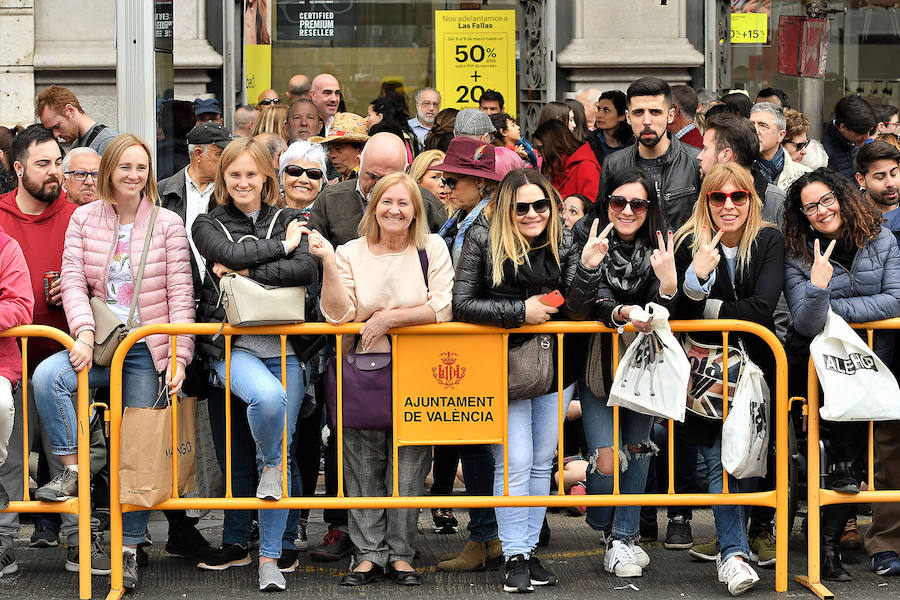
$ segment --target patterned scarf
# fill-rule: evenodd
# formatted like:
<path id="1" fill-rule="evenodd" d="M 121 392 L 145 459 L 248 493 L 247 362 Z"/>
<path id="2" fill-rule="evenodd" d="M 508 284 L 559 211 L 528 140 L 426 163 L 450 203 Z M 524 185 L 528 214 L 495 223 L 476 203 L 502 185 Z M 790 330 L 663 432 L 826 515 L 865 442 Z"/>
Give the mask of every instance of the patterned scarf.
<path id="1" fill-rule="evenodd" d="M 765 177 L 769 183 L 774 183 L 783 170 L 785 162 L 783 147 L 779 146 L 775 154 L 771 160 L 766 160 L 760 156 L 756 161 L 756 162 L 759 167 L 761 172 Z"/>
<path id="2" fill-rule="evenodd" d="M 601 273 L 615 293 L 625 295 L 633 293 L 641 284 L 644 280 L 650 265 L 651 248 L 640 238 L 636 238 L 631 242 L 622 241 L 615 235 L 610 235 L 610 248 L 605 259 L 601 262 Z"/>

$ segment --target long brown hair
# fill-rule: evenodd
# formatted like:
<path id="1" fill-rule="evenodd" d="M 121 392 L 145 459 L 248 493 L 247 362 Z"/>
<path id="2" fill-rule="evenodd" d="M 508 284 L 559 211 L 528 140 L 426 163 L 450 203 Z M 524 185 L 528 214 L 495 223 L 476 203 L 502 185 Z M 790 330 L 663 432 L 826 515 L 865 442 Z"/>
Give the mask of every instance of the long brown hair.
<path id="1" fill-rule="evenodd" d="M 119 161 L 123 152 L 132 146 L 139 146 L 146 152 L 148 163 L 147 182 L 142 191 L 142 195 L 147 197 L 154 204 L 158 202 L 159 196 L 152 165 L 152 155 L 148 144 L 141 138 L 132 134 L 125 133 L 118 136 L 108 144 L 101 158 L 96 184 L 98 198 L 115 206 L 114 193 L 112 186 L 111 176 Z"/>
<path id="2" fill-rule="evenodd" d="M 262 144 L 251 137 L 236 138 L 229 143 L 223 151 L 215 174 L 215 196 L 217 204 L 226 204 L 232 200 L 225 184 L 224 173 L 233 161 L 245 152 L 249 153 L 256 163 L 265 178 L 261 193 L 261 202 L 264 204 L 275 205 L 281 197 L 270 153 Z"/>
<path id="3" fill-rule="evenodd" d="M 551 119 L 546 121 L 537 128 L 533 136 L 534 139 L 540 139 L 542 146 L 541 152 L 543 159 L 541 173 L 546 177 L 551 178 L 564 172 L 565 166 L 565 160 L 580 147 L 580 143 L 564 122 L 555 119 Z"/>
<path id="4" fill-rule="evenodd" d="M 842 224 L 839 239 L 860 249 L 880 234 L 882 215 L 869 206 L 855 186 L 844 176 L 827 167 L 821 167 L 800 177 L 790 186 L 786 197 L 783 229 L 787 255 L 801 259 L 811 265 L 814 258 L 810 247 L 817 232 L 813 229 L 808 218 L 802 210 L 802 190 L 811 183 L 818 182 L 823 184 L 834 193 L 838 201 Z"/>

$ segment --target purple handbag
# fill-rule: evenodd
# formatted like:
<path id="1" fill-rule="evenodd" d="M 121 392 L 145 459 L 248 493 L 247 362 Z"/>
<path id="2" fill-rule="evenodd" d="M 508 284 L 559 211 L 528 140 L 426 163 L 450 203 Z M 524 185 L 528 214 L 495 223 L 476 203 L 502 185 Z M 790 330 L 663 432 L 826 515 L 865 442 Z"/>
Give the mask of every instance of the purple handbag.
<path id="1" fill-rule="evenodd" d="M 393 428 L 392 415 L 392 382 L 391 353 L 377 353 L 357 354 L 356 349 L 360 336 L 355 336 L 350 351 L 342 358 L 343 400 L 343 427 L 364 430 L 389 430 Z M 337 389 L 336 358 L 332 357 L 327 366 L 324 380 L 327 409 L 331 426 L 336 428 L 337 416 Z M 424 250 L 417 250 L 427 290 L 428 259 Z"/>

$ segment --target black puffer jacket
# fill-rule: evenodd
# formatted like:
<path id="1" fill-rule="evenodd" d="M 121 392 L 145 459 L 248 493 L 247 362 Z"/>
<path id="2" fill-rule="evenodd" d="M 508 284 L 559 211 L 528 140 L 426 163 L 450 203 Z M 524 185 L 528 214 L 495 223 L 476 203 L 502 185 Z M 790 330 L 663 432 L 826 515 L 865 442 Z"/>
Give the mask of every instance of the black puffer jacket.
<path id="1" fill-rule="evenodd" d="M 544 283 L 536 288 L 531 288 L 520 280 L 505 280 L 498 286 L 494 286 L 490 237 L 490 222 L 482 213 L 476 219 L 467 233 L 460 258 L 458 262 L 453 290 L 453 309 L 455 318 L 460 321 L 515 329 L 525 324 L 525 300 L 532 295 L 547 293 L 557 289 L 566 297 L 581 255 L 576 254 L 570 231 L 565 230 L 559 247 L 560 270 L 558 278 Z M 510 336 L 510 345 L 514 347 L 521 344 L 531 336 L 522 334 Z M 570 374 L 567 359 L 564 380 L 566 384 L 573 382 L 577 375 L 574 371 Z M 561 320 L 567 318 L 565 303 L 554 317 Z M 550 252 L 547 247 L 532 252 Z M 566 341 L 567 354 L 570 346 Z"/>
<path id="2" fill-rule="evenodd" d="M 250 278 L 265 285 L 282 286 L 302 285 L 315 288 L 318 283 L 318 261 L 308 250 L 308 242 L 305 235 L 298 247 L 289 255 L 285 256 L 283 242 L 288 224 L 300 216 L 299 211 L 289 208 L 283 209 L 274 225 L 270 239 L 265 239 L 270 224 L 279 208 L 263 204 L 255 222 L 230 203 L 213 208 L 210 213 L 198 215 L 192 227 L 192 237 L 199 252 L 206 260 L 208 269 L 201 290 L 197 321 L 210 322 L 223 322 L 226 313 L 219 302 L 218 278 L 212 272 L 212 265 L 217 262 L 234 270 L 249 269 Z M 201 354 L 217 360 L 224 358 L 224 340 L 221 336 L 212 341 L 209 336 L 197 336 Z M 237 242 L 242 236 L 250 234 L 260 239 Z M 298 348 L 298 340 L 291 339 L 297 354 L 302 354 L 303 348 Z M 229 240 L 219 222 L 225 226 L 235 242 Z M 308 294 L 307 313 L 316 308 L 310 304 Z"/>

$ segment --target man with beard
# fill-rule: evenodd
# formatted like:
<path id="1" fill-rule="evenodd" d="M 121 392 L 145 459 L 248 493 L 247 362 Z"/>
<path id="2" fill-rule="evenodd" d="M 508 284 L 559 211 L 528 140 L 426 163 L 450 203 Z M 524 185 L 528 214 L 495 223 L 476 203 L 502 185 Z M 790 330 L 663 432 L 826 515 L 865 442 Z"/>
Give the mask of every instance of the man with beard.
<path id="1" fill-rule="evenodd" d="M 855 159 L 855 178 L 868 202 L 884 216 L 886 224 L 895 235 L 900 243 L 900 210 L 896 210 L 900 201 L 900 150 L 885 141 L 876 140 L 861 147 Z"/>
<path id="2" fill-rule="evenodd" d="M 408 124 L 419 139 L 420 143 L 424 144 L 424 139 L 434 124 L 434 120 L 437 114 L 440 110 L 441 98 L 440 93 L 435 89 L 430 87 L 426 87 L 419 90 L 415 97 L 417 115 L 409 120 Z"/>
<path id="3" fill-rule="evenodd" d="M 16 189 L 0 196 L 0 225 L 21 247 L 29 270 L 34 298 L 34 324 L 45 325 L 68 331 L 68 324 L 61 306 L 61 291 L 58 277 L 51 285 L 46 299 L 44 288 L 44 274 L 51 271 L 60 272 L 65 234 L 70 217 L 77 207 L 62 194 L 62 150 L 53 133 L 39 123 L 28 127 L 12 141 L 12 166 L 19 182 Z M 1 513 L 0 518 L 0 568 L 8 574 L 17 569 L 12 543 L 18 534 L 19 522 L 18 513 Z M 23 463 L 20 444 L 10 444 L 8 461 L 0 468 L 0 481 L 9 492 L 12 500 L 22 500 Z M 62 532 L 69 544 L 66 565 L 67 570 L 78 572 L 78 515 L 62 514 Z M 42 360 L 60 349 L 57 343 L 40 338 L 32 338 L 28 345 L 28 367 L 31 372 Z M 110 559 L 94 540 L 90 557 L 92 574 L 102 575 L 110 573 Z M 52 476 L 62 469 L 62 464 L 46 444 L 44 448 Z M 17 411 L 12 439 L 22 439 L 21 411 Z M 29 437 L 33 436 L 34 416 L 38 414 L 32 407 L 29 411 Z M 92 530 L 100 525 L 92 518 Z"/>
<path id="4" fill-rule="evenodd" d="M 62 183 L 63 189 L 68 197 L 69 201 L 77 205 L 87 204 L 97 199 L 96 188 L 96 179 L 101 158 L 96 151 L 88 147 L 82 147 L 71 150 L 64 158 L 62 164 L 63 179 Z"/>
<path id="5" fill-rule="evenodd" d="M 98 123 L 85 114 L 76 96 L 68 89 L 62 86 L 52 85 L 40 93 L 35 100 L 35 114 L 45 128 L 51 131 L 53 135 L 67 143 L 71 143 L 73 148 L 86 146 L 94 149 L 101 156 L 106 147 L 118 134 L 105 124 Z"/>
<path id="6" fill-rule="evenodd" d="M 663 212 L 670 228 L 674 231 L 686 222 L 692 212 L 699 188 L 699 171 L 696 160 L 699 150 L 682 142 L 666 130 L 668 125 L 673 121 L 675 112 L 669 85 L 662 80 L 654 77 L 644 77 L 633 82 L 627 89 L 627 104 L 626 119 L 631 126 L 638 143 L 627 149 L 607 155 L 601 173 L 600 190 L 604 189 L 606 180 L 612 173 L 625 169 L 637 167 L 645 171 L 655 183 Z"/>
<path id="7" fill-rule="evenodd" d="M 341 91 L 339 82 L 332 74 L 323 73 L 318 75 L 313 79 L 310 91 L 310 98 L 314 104 L 324 125 L 319 135 L 324 136 L 330 132 L 331 127 L 334 116 L 338 112 L 341 99 Z"/>

